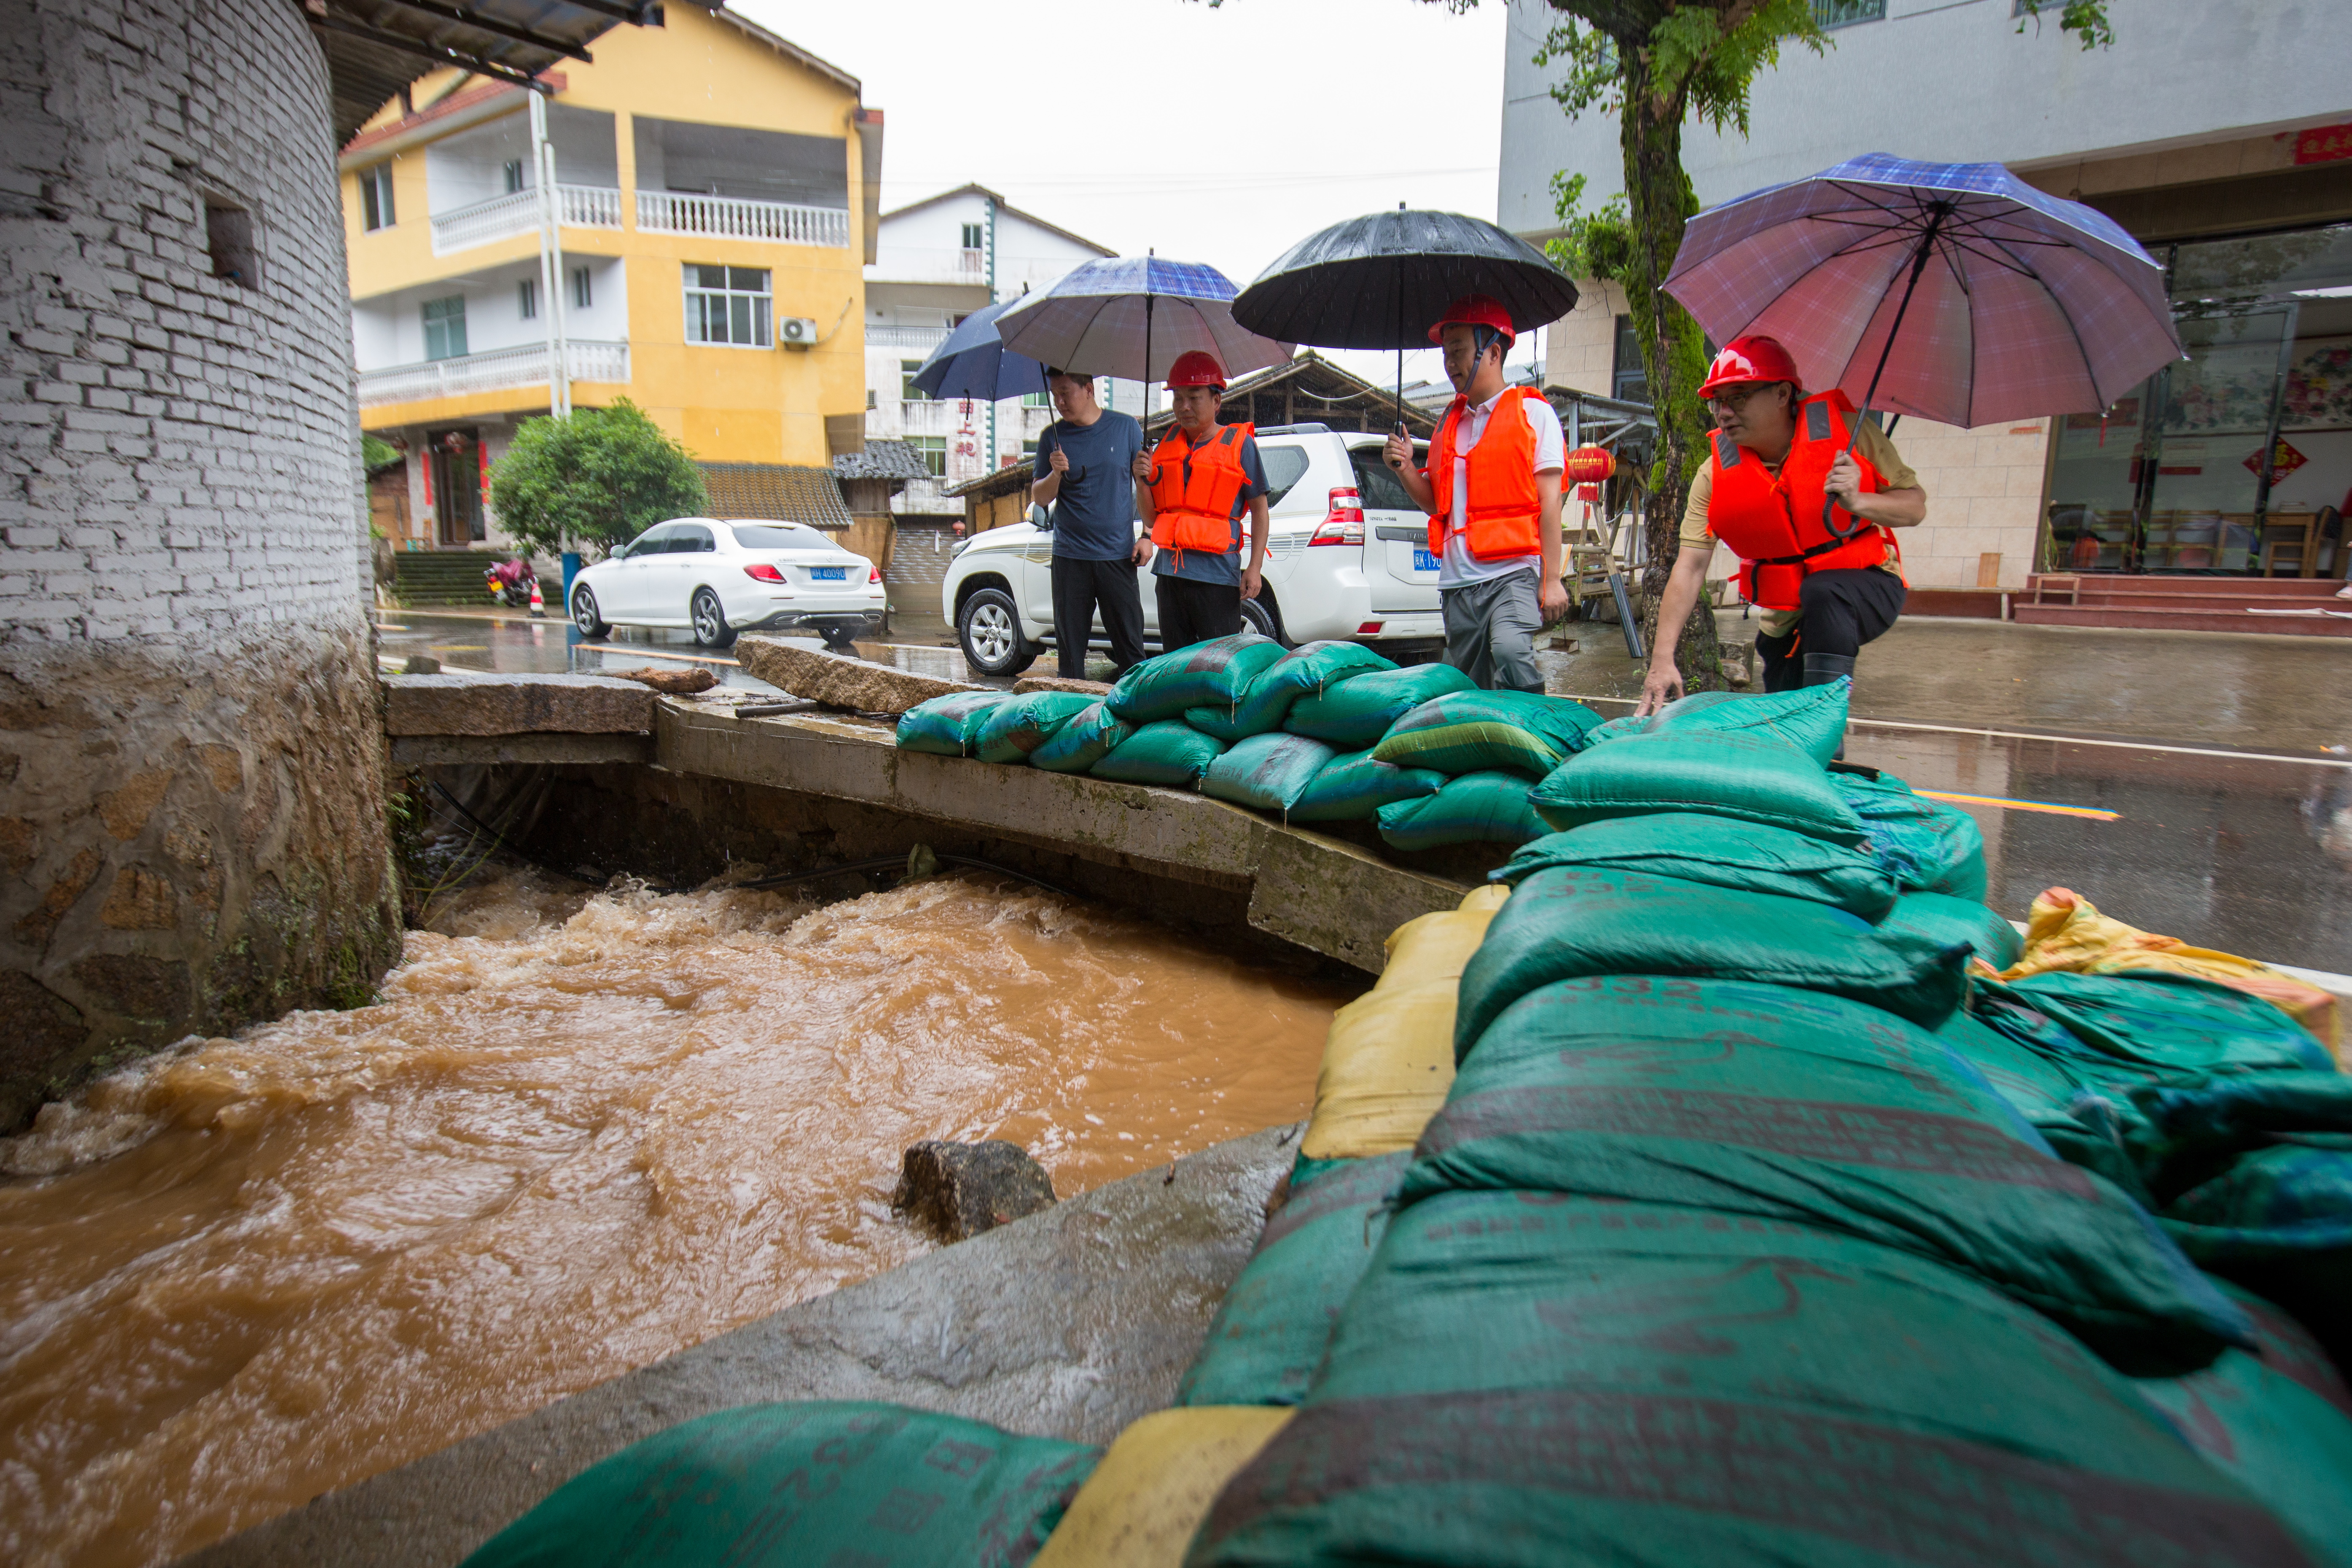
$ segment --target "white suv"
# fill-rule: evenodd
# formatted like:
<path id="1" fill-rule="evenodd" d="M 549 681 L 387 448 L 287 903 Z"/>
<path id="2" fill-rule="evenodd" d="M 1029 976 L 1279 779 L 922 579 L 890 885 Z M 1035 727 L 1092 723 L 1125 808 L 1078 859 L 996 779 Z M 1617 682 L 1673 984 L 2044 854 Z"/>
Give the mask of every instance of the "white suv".
<path id="1" fill-rule="evenodd" d="M 1436 560 L 1426 548 L 1426 519 L 1382 460 L 1382 435 L 1334 432 L 1319 423 L 1260 428 L 1256 439 L 1270 487 L 1271 535 L 1260 595 L 1242 603 L 1244 626 L 1291 645 L 1325 639 L 1358 640 L 1407 662 L 1443 646 Z M 998 677 L 1019 674 L 1056 641 L 1051 588 L 1052 531 L 1034 521 L 1044 509 L 1032 508 L 1030 521 L 983 531 L 961 545 L 943 579 L 942 607 L 973 670 Z M 1157 609 L 1150 563 L 1139 567 L 1147 643 L 1157 646 Z M 1108 646 L 1098 618 L 1090 631 L 1089 647 Z"/>

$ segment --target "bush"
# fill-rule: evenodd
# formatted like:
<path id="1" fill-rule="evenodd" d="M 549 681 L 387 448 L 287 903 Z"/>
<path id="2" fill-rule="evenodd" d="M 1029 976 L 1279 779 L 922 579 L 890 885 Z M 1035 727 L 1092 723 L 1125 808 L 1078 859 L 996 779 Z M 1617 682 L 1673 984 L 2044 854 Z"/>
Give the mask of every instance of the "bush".
<path id="1" fill-rule="evenodd" d="M 568 547 L 601 554 L 669 517 L 700 515 L 709 505 L 704 484 L 687 451 L 625 398 L 604 409 L 579 409 L 564 421 L 543 417 L 523 422 L 508 451 L 490 470 L 491 500 L 500 527 L 526 551 L 553 554 Z"/>

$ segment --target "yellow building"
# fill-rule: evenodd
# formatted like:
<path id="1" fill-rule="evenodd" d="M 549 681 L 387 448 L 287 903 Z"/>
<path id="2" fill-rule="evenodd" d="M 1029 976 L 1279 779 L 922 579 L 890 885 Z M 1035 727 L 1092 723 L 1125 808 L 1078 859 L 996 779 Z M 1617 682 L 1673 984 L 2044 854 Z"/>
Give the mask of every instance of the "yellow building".
<path id="1" fill-rule="evenodd" d="M 410 551 L 497 541 L 495 519 L 484 516 L 481 477 L 521 421 L 551 407 L 551 328 L 560 324 L 571 400 L 582 408 L 628 397 L 702 461 L 829 470 L 834 455 L 860 448 L 865 399 L 863 264 L 873 259 L 881 170 L 883 114 L 862 105 L 857 79 L 736 15 L 683 1 L 654 11 L 654 26 L 616 28 L 595 41 L 593 62 L 570 61 L 542 78 L 562 254 L 554 300 L 543 279 L 539 166 L 526 89 L 449 69 L 428 76 L 368 121 L 340 154 L 362 427 L 405 450 L 405 471 L 378 476 L 376 519 Z"/>

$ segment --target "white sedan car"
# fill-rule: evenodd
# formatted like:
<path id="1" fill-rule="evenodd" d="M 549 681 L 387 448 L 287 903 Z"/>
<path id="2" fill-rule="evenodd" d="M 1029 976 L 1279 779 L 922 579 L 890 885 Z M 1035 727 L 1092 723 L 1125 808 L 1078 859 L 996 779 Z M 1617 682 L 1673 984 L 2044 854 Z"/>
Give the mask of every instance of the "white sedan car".
<path id="1" fill-rule="evenodd" d="M 1405 663 L 1442 649 L 1444 633 L 1436 584 L 1439 563 L 1426 549 L 1427 521 L 1383 462 L 1381 435 L 1334 432 L 1319 423 L 1262 428 L 1256 437 L 1269 482 L 1270 543 L 1260 596 L 1243 605 L 1244 626 L 1291 645 L 1323 639 L 1360 640 Z M 1018 674 L 1057 640 L 1051 594 L 1052 531 L 1031 521 L 980 532 L 961 546 L 943 579 L 942 609 L 971 668 L 991 676 Z M 1148 644 L 1158 646 L 1156 595 L 1149 561 L 1139 571 Z M 1098 619 L 1089 630 L 1089 646 L 1108 646 Z"/>
<path id="2" fill-rule="evenodd" d="M 872 563 L 838 546 L 823 532 L 805 524 L 771 521 L 690 518 L 657 523 L 605 560 L 582 569 L 573 579 L 568 611 L 583 637 L 602 637 L 613 625 L 690 628 L 698 646 L 723 649 L 742 631 L 811 626 L 834 642 L 882 626 L 885 610 L 885 584 Z"/>

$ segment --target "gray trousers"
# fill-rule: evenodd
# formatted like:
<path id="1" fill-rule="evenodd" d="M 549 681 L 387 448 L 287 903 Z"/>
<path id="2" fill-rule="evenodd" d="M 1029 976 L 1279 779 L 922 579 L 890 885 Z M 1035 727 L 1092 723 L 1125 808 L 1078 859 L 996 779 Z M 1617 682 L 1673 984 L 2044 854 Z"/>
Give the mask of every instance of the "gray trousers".
<path id="1" fill-rule="evenodd" d="M 1536 571 L 1515 570 L 1495 578 L 1441 590 L 1441 605 L 1446 640 L 1444 661 L 1461 670 L 1481 688 L 1540 692 L 1544 685 L 1533 658 L 1535 637 L 1541 628 Z"/>

